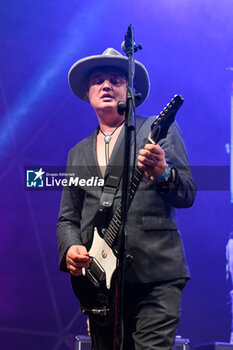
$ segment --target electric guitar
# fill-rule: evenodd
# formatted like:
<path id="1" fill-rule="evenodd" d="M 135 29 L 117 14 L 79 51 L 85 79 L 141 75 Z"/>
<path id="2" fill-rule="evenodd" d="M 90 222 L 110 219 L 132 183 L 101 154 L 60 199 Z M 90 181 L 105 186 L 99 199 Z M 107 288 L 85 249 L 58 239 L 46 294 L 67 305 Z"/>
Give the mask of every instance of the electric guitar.
<path id="1" fill-rule="evenodd" d="M 96 322 L 105 324 L 113 320 L 114 310 L 114 300 L 115 296 L 114 289 L 114 273 L 117 268 L 117 257 L 113 248 L 115 242 L 121 229 L 123 219 L 121 215 L 122 203 L 120 203 L 117 208 L 107 228 L 94 228 L 92 244 L 88 254 L 92 259 L 90 267 L 83 271 L 83 275 L 76 277 L 71 274 L 71 284 L 75 294 L 79 300 L 82 312 L 95 318 Z M 162 139 L 166 137 L 170 125 L 174 122 L 175 116 L 183 101 L 183 97 L 179 95 L 175 95 L 171 101 L 155 119 L 151 127 L 151 132 L 146 143 L 157 143 Z M 126 210 L 128 211 L 138 187 L 143 177 L 144 173 L 137 165 L 129 185 L 127 206 Z"/>

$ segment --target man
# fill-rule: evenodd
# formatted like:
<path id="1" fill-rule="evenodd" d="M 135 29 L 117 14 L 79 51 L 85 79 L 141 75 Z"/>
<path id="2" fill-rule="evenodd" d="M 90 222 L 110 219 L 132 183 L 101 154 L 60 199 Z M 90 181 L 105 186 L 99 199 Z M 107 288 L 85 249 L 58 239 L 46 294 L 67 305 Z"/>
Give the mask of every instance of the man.
<path id="1" fill-rule="evenodd" d="M 181 293 L 189 274 L 175 217 L 175 208 L 191 207 L 195 197 L 195 185 L 189 170 L 189 163 L 182 138 L 176 123 L 173 123 L 169 129 L 167 137 L 155 145 L 149 144 L 145 145 L 152 124 L 155 118 L 136 117 L 136 151 L 138 166 L 145 172 L 146 180 L 141 182 L 128 213 L 127 223 L 128 239 L 128 252 L 133 258 L 131 265 L 127 268 L 124 294 L 124 350 L 137 349 L 170 350 L 174 341 L 176 329 L 179 321 Z M 119 115 L 117 108 L 119 101 L 126 101 L 128 59 L 113 49 L 107 49 L 102 55 L 92 56 L 77 61 L 69 71 L 69 83 L 72 90 L 78 97 L 89 102 L 97 116 L 99 124 L 94 133 L 74 147 L 69 153 L 68 166 L 79 166 L 81 177 L 96 176 L 106 176 L 105 170 L 108 163 L 110 164 L 120 156 L 119 148 L 123 137 L 125 115 Z M 92 260 L 88 252 L 92 238 L 94 220 L 100 205 L 101 189 L 80 188 L 75 191 L 63 191 L 58 227 L 58 241 L 60 256 L 60 269 L 69 273 L 73 276 L 80 276 L 89 266 Z M 90 316 L 90 327 L 94 350 L 113 350 L 113 321 L 105 325 L 97 322 Z M 145 67 L 136 60 L 135 67 L 134 87 L 141 95 L 141 99 L 135 102 L 136 106 L 140 105 L 147 97 L 149 90 L 149 78 Z M 113 206 L 113 213 L 122 197 L 120 186 L 115 195 Z"/>

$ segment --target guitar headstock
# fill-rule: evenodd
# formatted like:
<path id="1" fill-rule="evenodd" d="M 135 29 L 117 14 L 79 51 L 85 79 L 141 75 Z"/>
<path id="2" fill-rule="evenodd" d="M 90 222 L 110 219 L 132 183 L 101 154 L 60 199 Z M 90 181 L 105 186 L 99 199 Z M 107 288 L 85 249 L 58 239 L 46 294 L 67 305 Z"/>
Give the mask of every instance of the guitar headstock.
<path id="1" fill-rule="evenodd" d="M 167 104 L 167 105 L 156 118 L 154 122 L 151 127 L 151 134 L 150 138 L 156 143 L 158 143 L 161 139 L 166 137 L 167 135 L 168 130 L 170 126 L 174 121 L 175 120 L 175 116 L 177 112 L 183 103 L 184 99 L 181 95 L 175 95 L 171 102 Z"/>

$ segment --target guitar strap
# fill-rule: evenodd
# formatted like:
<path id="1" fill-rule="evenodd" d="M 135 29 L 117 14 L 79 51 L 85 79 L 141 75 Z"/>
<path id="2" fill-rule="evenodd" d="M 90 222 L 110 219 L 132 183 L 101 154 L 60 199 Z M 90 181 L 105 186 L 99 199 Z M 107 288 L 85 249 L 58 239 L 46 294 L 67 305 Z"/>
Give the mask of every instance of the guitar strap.
<path id="1" fill-rule="evenodd" d="M 100 209 L 109 209 L 113 204 L 114 198 L 119 186 L 122 174 L 123 166 L 124 141 L 123 137 L 120 141 L 120 144 L 118 148 L 117 152 L 115 152 L 114 157 L 107 166 L 104 179 L 104 186 L 101 198 L 100 199 Z M 117 160 L 117 165 L 116 163 Z"/>
<path id="2" fill-rule="evenodd" d="M 100 209 L 110 209 L 113 204 L 114 198 L 119 187 L 123 169 L 124 146 L 124 132 L 119 134 L 119 141 L 120 143 L 116 150 L 114 150 L 114 153 L 110 160 L 105 173 L 106 174 L 104 180 L 105 180 L 102 195 L 100 199 Z M 137 132 L 142 125 L 145 121 L 145 118 L 137 118 L 136 122 L 136 126 Z M 133 141 L 134 143 L 134 136 Z"/>

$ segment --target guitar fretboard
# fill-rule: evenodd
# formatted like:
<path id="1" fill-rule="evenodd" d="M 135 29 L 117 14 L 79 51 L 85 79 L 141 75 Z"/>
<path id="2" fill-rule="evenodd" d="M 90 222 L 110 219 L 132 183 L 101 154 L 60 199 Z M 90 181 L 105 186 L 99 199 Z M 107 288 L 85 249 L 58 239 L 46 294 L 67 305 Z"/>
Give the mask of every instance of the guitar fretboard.
<path id="1" fill-rule="evenodd" d="M 113 245 L 117 235 L 119 233 L 122 222 L 122 203 L 121 201 L 116 210 L 106 231 L 104 235 L 104 239 L 108 245 L 112 248 Z M 141 181 L 144 173 L 137 165 L 136 167 L 133 176 L 129 184 L 128 196 L 127 205 L 127 212 L 129 208 L 136 192 Z"/>
<path id="2" fill-rule="evenodd" d="M 183 97 L 179 95 L 175 95 L 171 101 L 156 118 L 152 125 L 152 129 L 150 137 L 148 137 L 147 143 L 156 143 L 167 135 L 168 129 L 173 122 L 176 114 L 183 102 Z M 112 248 L 115 240 L 120 230 L 122 223 L 122 201 L 121 201 L 114 214 L 106 231 L 105 230 L 104 239 L 108 245 Z M 129 185 L 126 213 L 130 206 L 136 192 L 144 174 L 144 173 L 137 165 L 136 167 Z"/>

